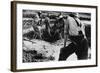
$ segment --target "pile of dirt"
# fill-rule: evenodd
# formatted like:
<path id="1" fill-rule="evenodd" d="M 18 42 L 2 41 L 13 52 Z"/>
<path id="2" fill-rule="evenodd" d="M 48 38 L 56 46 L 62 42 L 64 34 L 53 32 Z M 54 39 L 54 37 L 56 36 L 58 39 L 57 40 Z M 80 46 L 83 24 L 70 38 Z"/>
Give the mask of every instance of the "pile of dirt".
<path id="1" fill-rule="evenodd" d="M 31 40 L 31 42 L 29 41 L 23 41 L 23 62 L 37 62 L 52 61 L 57 61 L 59 56 L 60 48 L 63 46 L 61 41 L 62 41 L 64 40 L 60 40 L 56 42 L 51 44 L 51 43 L 41 40 L 34 39 L 36 40 Z"/>

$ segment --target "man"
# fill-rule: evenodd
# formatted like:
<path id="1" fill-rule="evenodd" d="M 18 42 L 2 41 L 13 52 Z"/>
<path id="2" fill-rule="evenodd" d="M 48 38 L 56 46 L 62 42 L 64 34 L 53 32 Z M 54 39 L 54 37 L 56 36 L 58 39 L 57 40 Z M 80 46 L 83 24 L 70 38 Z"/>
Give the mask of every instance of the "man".
<path id="1" fill-rule="evenodd" d="M 50 42 L 51 41 L 50 36 L 51 36 L 50 29 L 50 20 L 48 16 L 46 16 L 43 22 L 44 26 L 45 24 L 45 29 L 43 31 L 43 35 L 42 36 L 43 40 Z"/>
<path id="2" fill-rule="evenodd" d="M 65 47 L 61 48 L 59 58 L 59 60 L 66 60 L 71 54 L 75 52 L 77 56 L 78 61 L 79 60 L 86 59 L 88 58 L 88 43 L 86 38 L 84 29 L 82 24 L 78 17 L 78 14 L 76 13 L 72 13 L 66 18 L 68 19 L 63 19 L 64 23 L 64 46 Z M 71 43 L 67 46 L 66 47 L 66 42 L 70 40 L 71 42 L 73 43 Z"/>

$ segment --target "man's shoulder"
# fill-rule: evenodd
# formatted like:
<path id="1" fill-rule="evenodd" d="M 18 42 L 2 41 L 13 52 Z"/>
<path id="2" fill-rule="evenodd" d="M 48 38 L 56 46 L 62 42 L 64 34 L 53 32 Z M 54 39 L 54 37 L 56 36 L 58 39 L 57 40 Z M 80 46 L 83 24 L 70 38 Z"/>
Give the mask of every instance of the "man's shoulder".
<path id="1" fill-rule="evenodd" d="M 67 19 L 67 21 L 72 22 L 74 21 L 74 18 L 70 16 L 68 16 Z"/>

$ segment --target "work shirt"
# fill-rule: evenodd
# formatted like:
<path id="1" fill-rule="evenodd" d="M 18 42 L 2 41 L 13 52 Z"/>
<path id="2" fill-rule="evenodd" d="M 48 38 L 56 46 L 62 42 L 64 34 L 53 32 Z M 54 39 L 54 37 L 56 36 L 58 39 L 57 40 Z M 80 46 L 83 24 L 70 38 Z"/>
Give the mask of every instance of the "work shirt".
<path id="1" fill-rule="evenodd" d="M 83 31 L 82 32 L 85 37 L 84 27 L 80 20 L 79 19 L 75 17 L 76 18 L 68 16 L 67 20 L 64 20 L 65 23 L 64 28 L 64 30 L 65 28 L 64 33 L 69 35 L 72 36 L 78 36 L 79 35 L 79 31 Z"/>
<path id="2" fill-rule="evenodd" d="M 81 32 L 84 36 L 84 38 L 86 38 L 83 24 L 81 22 L 78 18 L 74 17 L 76 18 L 68 16 L 67 19 L 63 19 L 64 21 L 64 47 L 66 47 L 66 41 L 69 41 L 70 40 L 69 36 L 79 36 L 79 31 L 81 31 Z"/>

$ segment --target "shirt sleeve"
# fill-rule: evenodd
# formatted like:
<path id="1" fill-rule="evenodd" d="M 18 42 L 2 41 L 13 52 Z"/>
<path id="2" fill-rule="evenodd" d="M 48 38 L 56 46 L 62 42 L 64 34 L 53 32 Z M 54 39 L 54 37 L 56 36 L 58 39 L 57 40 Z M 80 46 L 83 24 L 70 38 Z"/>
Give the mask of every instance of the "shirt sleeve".
<path id="1" fill-rule="evenodd" d="M 69 30 L 69 25 L 68 18 L 66 21 L 64 18 L 64 47 L 66 47 L 66 41 L 68 40 Z"/>
<path id="2" fill-rule="evenodd" d="M 67 35 L 69 34 L 69 20 L 67 19 L 66 21 L 64 18 L 64 34 Z"/>

